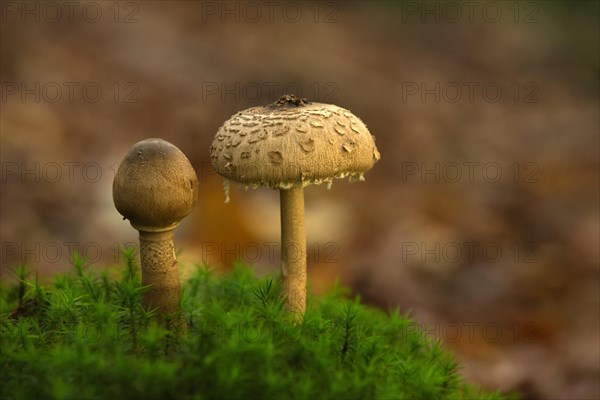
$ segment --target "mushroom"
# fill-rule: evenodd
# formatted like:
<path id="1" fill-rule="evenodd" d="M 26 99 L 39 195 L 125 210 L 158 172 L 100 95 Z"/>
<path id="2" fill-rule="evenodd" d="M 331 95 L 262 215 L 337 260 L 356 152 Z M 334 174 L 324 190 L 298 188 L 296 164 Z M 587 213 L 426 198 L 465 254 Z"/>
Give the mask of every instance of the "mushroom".
<path id="1" fill-rule="evenodd" d="M 198 181 L 195 171 L 186 157 L 176 146 L 162 139 L 151 138 L 139 142 L 132 146 L 118 168 L 113 183 L 113 200 L 117 210 L 124 218 L 129 220 L 132 227 L 139 231 L 141 270 L 142 268 L 142 284 L 150 287 L 141 297 L 142 306 L 147 309 L 157 309 L 162 319 L 175 317 L 175 324 L 185 330 L 183 315 L 179 309 L 180 303 L 180 284 L 174 249 L 173 232 L 183 218 L 189 214 L 195 205 L 198 194 Z"/>
<path id="2" fill-rule="evenodd" d="M 309 103 L 292 95 L 285 95 L 273 104 L 246 109 L 235 114 L 220 127 L 210 149 L 212 165 L 222 177 L 226 194 L 225 202 L 229 202 L 229 180 L 251 187 L 263 186 L 280 190 L 281 214 L 281 253 L 282 296 L 285 300 L 286 308 L 300 318 L 304 315 L 306 304 L 306 243 L 304 221 L 304 187 L 308 185 L 326 183 L 330 189 L 333 180 L 348 177 L 352 180 L 364 180 L 363 174 L 380 158 L 374 139 L 363 122 L 349 111 L 331 104 Z"/>

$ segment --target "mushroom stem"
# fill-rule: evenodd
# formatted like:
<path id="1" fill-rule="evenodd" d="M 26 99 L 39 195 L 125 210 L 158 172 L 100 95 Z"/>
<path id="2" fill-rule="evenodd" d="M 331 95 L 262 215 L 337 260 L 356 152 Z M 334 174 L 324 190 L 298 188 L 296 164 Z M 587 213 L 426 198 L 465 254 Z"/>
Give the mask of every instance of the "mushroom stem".
<path id="1" fill-rule="evenodd" d="M 281 266 L 282 282 L 282 296 L 285 300 L 285 308 L 294 314 L 297 320 L 302 319 L 306 306 L 306 285 L 307 281 L 306 260 L 306 244 L 304 218 L 304 195 L 302 186 L 298 185 L 286 190 L 280 190 L 281 214 L 281 242 L 282 262 Z"/>
<path id="2" fill-rule="evenodd" d="M 140 253 L 142 276 L 142 285 L 149 288 L 142 294 L 141 304 L 146 310 L 157 309 L 160 319 L 166 320 L 167 324 L 186 333 L 186 327 L 185 320 L 180 305 L 180 284 L 176 258 L 174 250 L 173 234 L 175 225 L 164 230 L 156 230 L 150 231 L 139 228 Z"/>

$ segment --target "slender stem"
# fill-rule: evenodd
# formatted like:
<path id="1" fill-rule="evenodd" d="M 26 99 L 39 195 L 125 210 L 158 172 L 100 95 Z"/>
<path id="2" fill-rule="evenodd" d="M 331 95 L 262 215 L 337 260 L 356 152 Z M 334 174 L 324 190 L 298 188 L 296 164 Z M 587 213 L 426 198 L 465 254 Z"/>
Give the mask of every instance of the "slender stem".
<path id="1" fill-rule="evenodd" d="M 280 190 L 281 212 L 282 262 L 281 266 L 282 282 L 282 295 L 286 300 L 286 307 L 290 312 L 294 313 L 297 319 L 301 319 L 304 314 L 306 306 L 306 284 L 307 280 L 306 261 L 306 243 L 304 219 L 304 195 L 302 186 L 295 186 L 287 190 Z"/>
<path id="2" fill-rule="evenodd" d="M 142 306 L 146 309 L 157 309 L 159 313 L 159 318 L 164 319 L 169 322 L 174 321 L 176 326 L 185 331 L 183 313 L 180 309 L 180 284 L 177 263 L 175 256 L 173 238 L 173 229 L 164 231 L 154 232 L 139 231 L 141 265 L 142 273 L 142 285 L 151 287 L 142 295 Z"/>

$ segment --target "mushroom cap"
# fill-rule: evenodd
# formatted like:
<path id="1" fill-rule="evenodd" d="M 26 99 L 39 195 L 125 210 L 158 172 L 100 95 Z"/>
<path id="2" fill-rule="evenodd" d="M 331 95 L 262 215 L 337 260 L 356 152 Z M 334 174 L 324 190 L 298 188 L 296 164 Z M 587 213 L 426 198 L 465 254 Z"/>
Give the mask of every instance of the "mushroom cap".
<path id="1" fill-rule="evenodd" d="M 139 142 L 132 146 L 118 168 L 113 183 L 113 201 L 119 213 L 129 220 L 136 229 L 154 231 L 174 227 L 193 210 L 198 196 L 198 182 L 196 174 L 188 159 L 176 146 L 162 139 L 150 138 Z"/>
<path id="2" fill-rule="evenodd" d="M 362 180 L 365 172 L 371 168 L 380 157 L 373 137 L 363 122 L 349 111 L 333 104 L 312 103 L 287 95 L 271 105 L 250 108 L 239 112 L 226 121 L 219 129 L 213 141 L 210 151 L 213 168 L 226 179 L 250 186 L 265 186 L 275 189 L 286 189 L 299 184 L 305 186 L 313 184 L 331 183 L 333 179 L 348 177 Z"/>

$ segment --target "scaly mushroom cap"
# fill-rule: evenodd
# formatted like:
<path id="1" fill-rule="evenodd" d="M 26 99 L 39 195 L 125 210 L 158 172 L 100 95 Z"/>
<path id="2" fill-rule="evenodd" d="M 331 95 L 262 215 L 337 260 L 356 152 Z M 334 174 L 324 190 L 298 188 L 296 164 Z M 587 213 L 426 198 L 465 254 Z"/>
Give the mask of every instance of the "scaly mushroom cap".
<path id="1" fill-rule="evenodd" d="M 129 220 L 134 227 L 144 230 L 153 231 L 169 228 L 177 224 L 192 211 L 198 197 L 198 181 L 195 171 L 186 157 L 177 147 L 170 143 L 161 139 L 154 138 L 141 141 L 132 146 L 119 166 L 113 182 L 113 201 L 119 213 Z"/>
<path id="2" fill-rule="evenodd" d="M 363 122 L 349 111 L 335 105 L 318 103 L 309 103 L 292 95 L 287 95 L 271 105 L 251 108 L 241 111 L 234 115 L 221 126 L 215 137 L 210 150 L 213 167 L 226 179 L 250 186 L 265 186 L 275 189 L 288 189 L 294 185 L 331 184 L 332 180 L 346 177 L 362 180 L 365 172 L 371 168 L 380 157 L 374 139 Z"/>

